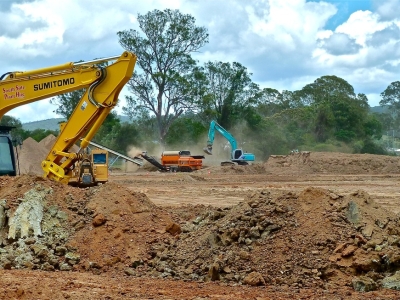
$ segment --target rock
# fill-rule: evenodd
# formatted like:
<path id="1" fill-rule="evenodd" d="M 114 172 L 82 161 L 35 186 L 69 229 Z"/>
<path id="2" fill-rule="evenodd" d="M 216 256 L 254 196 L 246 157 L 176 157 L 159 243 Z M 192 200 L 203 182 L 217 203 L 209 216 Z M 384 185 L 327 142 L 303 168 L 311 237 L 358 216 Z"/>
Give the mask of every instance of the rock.
<path id="1" fill-rule="evenodd" d="M 105 224 L 107 220 L 106 221 L 106 217 L 102 214 L 100 214 L 96 215 L 93 219 L 92 224 L 94 227 L 102 226 L 101 225 Z"/>
<path id="2" fill-rule="evenodd" d="M 136 268 L 141 265 L 143 265 L 143 260 L 141 259 L 135 259 L 137 260 L 133 260 L 130 265 L 132 268 Z"/>
<path id="3" fill-rule="evenodd" d="M 370 278 L 366 276 L 361 276 L 359 277 L 355 277 L 353 278 L 352 283 L 354 290 L 358 291 L 359 292 L 366 292 L 373 291 L 377 289 L 377 284 Z"/>
<path id="4" fill-rule="evenodd" d="M 52 265 L 47 262 L 46 262 L 42 265 L 41 269 L 45 271 L 54 271 L 55 269 L 53 265 Z"/>
<path id="5" fill-rule="evenodd" d="M 362 230 L 362 234 L 367 237 L 369 238 L 371 237 L 374 230 L 374 228 L 372 224 L 367 224 L 365 228 Z"/>
<path id="6" fill-rule="evenodd" d="M 36 243 L 36 239 L 34 238 L 28 238 L 25 240 L 25 244 L 27 245 L 31 245 Z"/>
<path id="7" fill-rule="evenodd" d="M 33 252 L 36 257 L 40 258 L 44 258 L 48 256 L 49 252 L 49 251 L 46 246 L 38 244 L 33 244 L 35 245 L 31 245 L 30 248 Z"/>
<path id="8" fill-rule="evenodd" d="M 92 269 L 101 269 L 102 267 L 103 266 L 96 262 L 89 262 L 89 268 Z"/>
<path id="9" fill-rule="evenodd" d="M 125 274 L 129 276 L 135 276 L 136 274 L 134 269 L 130 268 L 125 268 L 124 271 Z"/>
<path id="10" fill-rule="evenodd" d="M 334 253 L 341 253 L 345 247 L 346 245 L 346 243 L 342 243 L 338 245 L 333 252 Z"/>
<path id="11" fill-rule="evenodd" d="M 400 290 L 400 271 L 397 271 L 393 276 L 385 277 L 382 281 L 382 287 L 395 290 Z"/>
<path id="12" fill-rule="evenodd" d="M 6 270 L 11 270 L 12 266 L 12 262 L 6 259 L 1 262 L 2 267 Z"/>
<path id="13" fill-rule="evenodd" d="M 256 272 L 252 272 L 246 276 L 243 281 L 243 283 L 252 286 L 261 286 L 265 285 L 265 281 L 263 277 L 260 273 Z"/>
<path id="14" fill-rule="evenodd" d="M 65 263 L 64 263 L 60 265 L 60 270 L 63 271 L 68 271 L 72 270 L 72 268 L 69 264 Z"/>
<path id="15" fill-rule="evenodd" d="M 75 230 L 80 230 L 84 228 L 85 226 L 85 222 L 83 220 L 79 220 L 74 226 Z M 96 227 L 97 226 L 103 225 L 102 224 L 96 225 L 95 226 L 93 222 L 92 224 Z"/>
<path id="16" fill-rule="evenodd" d="M 65 256 L 66 262 L 67 262 L 71 265 L 73 265 L 79 263 L 80 259 L 80 255 L 76 253 L 70 252 L 68 252 Z"/>
<path id="17" fill-rule="evenodd" d="M 3 229 L 6 221 L 6 211 L 4 207 L 4 206 L 6 202 L 5 200 L 1 200 L 0 205 L 0 230 Z"/>
<path id="18" fill-rule="evenodd" d="M 355 260 L 352 265 L 354 267 L 358 270 L 361 270 L 365 272 L 374 271 L 380 271 L 378 270 L 382 268 L 380 261 L 380 257 L 377 255 L 372 255 L 368 257 L 360 257 Z"/>
<path id="19" fill-rule="evenodd" d="M 360 219 L 360 215 L 359 208 L 356 202 L 352 201 L 350 201 L 347 208 L 347 212 L 346 214 L 348 221 L 349 221 L 354 224 L 359 223 Z"/>
<path id="20" fill-rule="evenodd" d="M 176 235 L 181 233 L 182 231 L 180 225 L 173 222 L 172 222 L 168 224 L 167 225 L 165 230 L 172 235 Z"/>
<path id="21" fill-rule="evenodd" d="M 68 219 L 68 214 L 62 211 L 58 211 L 56 216 L 58 220 L 59 219 L 64 221 Z"/>
<path id="22" fill-rule="evenodd" d="M 259 229 L 257 226 L 255 227 L 250 228 L 250 232 L 249 233 L 251 238 L 257 239 L 261 237 L 259 230 Z"/>
<path id="23" fill-rule="evenodd" d="M 359 247 L 352 245 L 350 245 L 344 249 L 342 253 L 342 257 L 346 257 L 352 255 L 358 248 Z"/>
<path id="24" fill-rule="evenodd" d="M 57 246 L 55 249 L 55 254 L 59 256 L 61 256 L 65 255 L 66 251 L 67 253 L 67 248 L 63 246 Z"/>
<path id="25" fill-rule="evenodd" d="M 218 263 L 214 263 L 209 269 L 208 274 L 208 278 L 212 281 L 220 280 L 220 275 L 219 273 L 220 267 Z"/>

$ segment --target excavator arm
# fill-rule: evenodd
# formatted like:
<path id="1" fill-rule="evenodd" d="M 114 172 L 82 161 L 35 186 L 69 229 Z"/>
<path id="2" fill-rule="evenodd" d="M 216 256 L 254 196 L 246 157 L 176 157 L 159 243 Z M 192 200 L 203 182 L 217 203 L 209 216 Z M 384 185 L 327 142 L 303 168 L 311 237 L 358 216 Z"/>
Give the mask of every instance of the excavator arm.
<path id="1" fill-rule="evenodd" d="M 215 121 L 211 121 L 208 133 L 208 138 L 207 145 L 208 146 L 203 149 L 207 154 L 212 155 L 212 148 L 215 136 L 215 131 L 217 131 L 226 139 L 227 139 L 231 146 L 232 151 L 237 148 L 237 142 L 235 138 L 227 131 L 220 125 L 216 122 Z"/>
<path id="2" fill-rule="evenodd" d="M 132 52 L 124 52 L 119 56 L 78 63 L 71 63 L 25 72 L 9 72 L 0 77 L 0 86 L 3 99 L 0 103 L 0 118 L 8 111 L 16 107 L 47 98 L 76 90 L 87 89 L 67 122 L 64 126 L 48 155 L 42 163 L 45 177 L 67 183 L 71 174 L 71 169 L 81 154 L 68 152 L 70 148 L 81 139 L 80 148 L 85 149 L 109 113 L 117 105 L 119 92 L 132 76 L 137 57 Z M 110 63 L 107 67 L 100 67 L 99 64 Z"/>
<path id="3" fill-rule="evenodd" d="M 215 135 L 215 131 L 219 132 L 230 144 L 231 148 L 230 159 L 232 160 L 229 162 L 222 162 L 221 165 L 230 165 L 236 163 L 242 165 L 247 165 L 249 161 L 255 161 L 255 156 L 251 153 L 246 153 L 241 149 L 237 148 L 237 142 L 235 138 L 227 131 L 220 125 L 216 121 L 211 121 L 209 130 L 208 135 L 207 147 L 203 148 L 204 152 L 212 156 L 212 148 L 214 140 Z"/>

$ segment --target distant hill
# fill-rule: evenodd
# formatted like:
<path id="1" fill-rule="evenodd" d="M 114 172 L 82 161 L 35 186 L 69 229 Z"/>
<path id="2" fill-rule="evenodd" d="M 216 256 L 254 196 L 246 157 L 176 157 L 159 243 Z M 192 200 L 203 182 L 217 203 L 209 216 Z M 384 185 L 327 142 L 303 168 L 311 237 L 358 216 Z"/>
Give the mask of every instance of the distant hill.
<path id="1" fill-rule="evenodd" d="M 25 123 L 22 124 L 23 129 L 26 130 L 32 131 L 36 129 L 53 130 L 59 130 L 59 123 L 65 121 L 65 119 L 63 118 L 51 118 L 53 119 L 48 119 L 44 120 L 31 122 Z"/>
<path id="2" fill-rule="evenodd" d="M 53 130 L 59 130 L 59 123 L 67 120 L 64 118 L 51 118 L 53 119 L 49 119 L 43 120 L 24 123 L 22 125 L 23 129 L 26 130 L 32 131 L 36 129 Z M 125 116 L 118 115 L 118 117 L 122 123 L 124 122 L 128 122 L 129 124 L 129 117 Z"/>
<path id="3" fill-rule="evenodd" d="M 378 113 L 386 113 L 388 112 L 388 108 L 385 106 L 375 106 L 370 108 L 371 112 Z"/>

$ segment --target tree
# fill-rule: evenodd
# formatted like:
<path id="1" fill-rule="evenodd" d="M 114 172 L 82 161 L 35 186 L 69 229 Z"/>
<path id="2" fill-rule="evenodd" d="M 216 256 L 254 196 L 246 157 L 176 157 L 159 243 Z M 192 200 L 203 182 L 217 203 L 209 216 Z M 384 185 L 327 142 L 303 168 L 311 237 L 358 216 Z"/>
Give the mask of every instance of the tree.
<path id="1" fill-rule="evenodd" d="M 203 71 L 206 78 L 205 84 L 208 86 L 204 89 L 208 92 L 203 98 L 202 105 L 204 111 L 207 115 L 211 115 L 220 125 L 228 130 L 239 121 L 247 118 L 251 119 L 254 112 L 252 108 L 256 105 L 258 100 L 262 98 L 263 95 L 257 84 L 253 83 L 250 77 L 252 74 L 248 72 L 246 67 L 237 62 L 230 63 L 216 62 L 207 62 L 204 66 Z"/>
<path id="2" fill-rule="evenodd" d="M 20 120 L 14 117 L 8 115 L 4 115 L 0 120 L 0 125 L 5 126 L 10 126 L 15 128 L 11 129 L 10 133 L 12 137 L 13 141 L 14 144 L 21 143 L 23 143 L 22 142 L 26 135 L 26 131 L 22 128 L 22 124 Z"/>
<path id="3" fill-rule="evenodd" d="M 24 140 L 29 137 L 30 137 L 36 141 L 39 142 L 43 139 L 50 135 L 52 135 L 56 136 L 60 133 L 56 130 L 49 130 L 37 128 L 38 129 L 36 129 L 32 131 L 25 131 L 24 136 Z"/>
<path id="4" fill-rule="evenodd" d="M 111 147 L 113 143 L 114 138 L 118 133 L 118 132 L 120 121 L 116 112 L 113 111 L 109 114 L 108 114 L 106 118 L 96 134 L 94 138 L 94 141 L 98 143 L 107 147 Z"/>
<path id="5" fill-rule="evenodd" d="M 314 131 L 315 137 L 318 142 L 323 142 L 332 137 L 342 141 L 349 142 L 357 138 L 362 138 L 366 135 L 364 124 L 369 112 L 368 98 L 363 94 L 355 95 L 354 88 L 348 82 L 341 78 L 334 76 L 322 76 L 314 81 L 314 83 L 306 85 L 303 89 L 295 93 L 302 103 L 313 108 L 315 113 L 314 126 Z"/>
<path id="6" fill-rule="evenodd" d="M 187 115 L 183 115 L 174 122 L 171 127 L 166 140 L 167 144 L 170 146 L 185 148 L 180 150 L 184 150 L 189 146 L 193 146 L 200 141 L 200 138 L 204 137 L 207 133 L 208 128 L 205 127 L 202 121 L 199 117 L 194 114 L 189 114 Z M 206 144 L 206 141 L 203 141 L 204 145 Z"/>
<path id="7" fill-rule="evenodd" d="M 85 89 L 80 89 L 82 90 L 78 90 L 63 94 L 61 94 L 51 99 L 50 102 L 52 104 L 57 105 L 57 109 L 54 110 L 54 112 L 62 116 L 67 119 L 71 116 L 74 110 L 78 104 L 85 92 Z"/>
<path id="8" fill-rule="evenodd" d="M 134 95 L 126 97 L 127 106 L 122 109 L 130 118 L 134 117 L 136 111 L 147 110 L 155 115 L 161 144 L 165 145 L 165 138 L 172 123 L 183 113 L 195 108 L 198 92 L 195 88 L 196 78 L 200 75 L 196 70 L 195 62 L 190 55 L 201 48 L 208 40 L 208 34 L 205 28 L 196 26 L 194 18 L 190 15 L 181 14 L 178 10 L 167 9 L 163 11 L 155 10 L 144 15 L 138 14 L 137 21 L 144 36 L 136 30 L 122 31 L 118 32 L 119 42 L 124 49 L 135 53 L 138 57 L 137 66 L 131 79 L 128 83 L 128 90 Z"/>
<path id="9" fill-rule="evenodd" d="M 382 98 L 379 103 L 382 106 L 388 106 L 393 109 L 398 113 L 400 109 L 400 81 L 395 81 L 390 84 L 381 95 Z"/>
<path id="10" fill-rule="evenodd" d="M 389 125 L 388 123 L 386 127 L 388 129 L 394 130 L 394 128 L 398 128 L 400 125 L 400 81 L 394 81 L 380 94 L 382 98 L 379 103 L 382 106 L 386 106 L 389 110 L 388 114 L 388 118 L 392 120 Z"/>
<path id="11" fill-rule="evenodd" d="M 127 154 L 129 147 L 134 146 L 139 147 L 142 142 L 142 136 L 139 128 L 136 124 L 128 123 L 117 123 L 112 131 L 115 132 L 112 142 L 109 147 L 120 153 Z"/>

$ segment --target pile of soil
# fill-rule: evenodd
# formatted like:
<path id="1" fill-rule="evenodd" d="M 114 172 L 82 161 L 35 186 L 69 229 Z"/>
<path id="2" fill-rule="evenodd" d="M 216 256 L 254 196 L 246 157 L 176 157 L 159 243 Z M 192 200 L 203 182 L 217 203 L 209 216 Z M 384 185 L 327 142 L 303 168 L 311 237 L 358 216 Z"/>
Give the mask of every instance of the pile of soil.
<path id="1" fill-rule="evenodd" d="M 274 155 L 270 156 L 265 164 L 265 169 L 268 174 L 274 174 L 274 172 L 304 174 L 326 173 L 333 174 L 388 174 L 399 173 L 400 169 L 400 157 L 368 154 L 354 154 L 323 152 L 294 152 L 290 154 L 283 156 Z"/>
<path id="2" fill-rule="evenodd" d="M 35 140 L 30 137 L 23 141 L 22 146 L 16 149 L 17 164 L 18 168 L 17 170 L 19 174 L 24 174 L 41 175 L 43 174 L 43 170 L 41 166 L 42 161 L 46 158 L 49 152 L 51 145 L 44 143 L 46 142 L 40 143 L 36 142 Z"/>
<path id="3" fill-rule="evenodd" d="M 22 146 L 15 148 L 15 156 L 17 159 L 17 174 L 43 175 L 43 170 L 41 166 L 42 161 L 46 159 L 57 138 L 55 135 L 50 134 L 39 142 L 37 142 L 30 137 L 23 141 Z M 70 150 L 70 152 L 79 152 L 79 146 L 73 145 Z"/>
<path id="4" fill-rule="evenodd" d="M 172 221 L 168 214 L 157 207 L 143 194 L 126 190 L 115 184 L 111 183 L 88 189 L 78 189 L 45 179 L 28 175 L 23 175 L 19 177 L 0 177 L 0 244 L 1 248 L 0 266 L 5 269 L 19 269 L 23 268 L 47 270 L 93 270 L 93 272 L 120 270 L 126 265 L 134 264 L 146 258 L 146 250 L 147 244 L 151 243 L 163 236 L 166 226 Z"/>
<path id="5" fill-rule="evenodd" d="M 215 174 L 260 174 L 301 175 L 321 173 L 322 174 L 396 174 L 400 173 L 400 157 L 368 154 L 354 154 L 323 152 L 304 152 L 294 152 L 288 155 L 271 155 L 266 162 L 258 162 L 247 165 L 217 166 L 210 166 L 195 172 L 201 174 L 205 174 L 209 172 Z"/>
<path id="6" fill-rule="evenodd" d="M 336 194 L 327 190 L 310 187 L 298 194 L 291 192 L 279 192 L 274 195 L 268 190 L 258 192 L 248 196 L 244 202 L 231 208 L 220 209 L 210 208 L 182 226 L 182 233 L 167 242 L 153 245 L 150 254 L 154 257 L 148 264 L 150 274 L 186 280 L 218 280 L 230 283 L 257 285 L 274 285 L 289 286 L 294 289 L 319 287 L 326 289 L 352 285 L 358 291 L 369 291 L 384 287 L 400 289 L 400 248 L 400 228 L 399 217 L 377 205 L 367 193 L 360 191 L 345 196 Z"/>
<path id="7" fill-rule="evenodd" d="M 114 183 L 83 189 L 74 188 L 38 177 L 25 175 L 18 177 L 0 177 L 0 184 L 0 267 L 6 269 L 30 269 L 90 272 L 95 274 L 108 273 L 123 276 L 155 277 L 197 281 L 219 281 L 233 284 L 286 286 L 294 289 L 307 288 L 337 288 L 343 286 L 351 286 L 358 291 L 368 291 L 384 288 L 400 289 L 400 224 L 398 216 L 380 207 L 367 193 L 360 191 L 347 195 L 340 195 L 324 189 L 308 188 L 299 193 L 265 190 L 249 194 L 243 202 L 235 206 L 222 209 L 202 206 L 182 208 L 173 212 L 155 206 L 144 194 L 130 191 Z"/>

